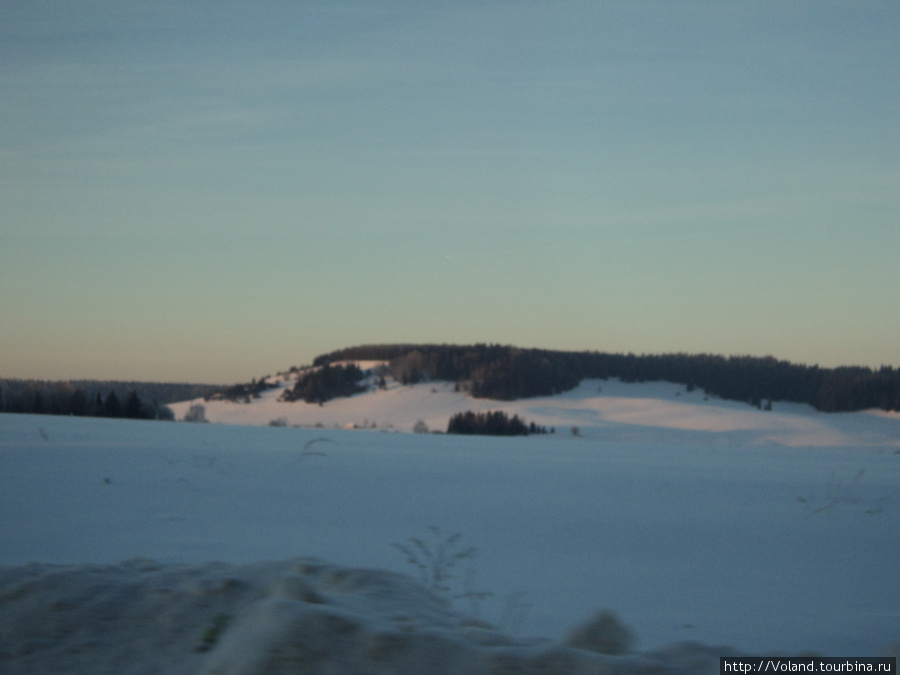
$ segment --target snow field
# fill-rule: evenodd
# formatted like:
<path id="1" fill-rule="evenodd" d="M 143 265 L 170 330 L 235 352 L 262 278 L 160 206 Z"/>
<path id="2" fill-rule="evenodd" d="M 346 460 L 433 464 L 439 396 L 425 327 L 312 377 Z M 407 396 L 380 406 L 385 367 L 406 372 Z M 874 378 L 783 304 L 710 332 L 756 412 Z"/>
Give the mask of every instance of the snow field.
<path id="1" fill-rule="evenodd" d="M 900 549 L 900 433 L 897 416 L 864 413 L 825 415 L 776 402 L 773 413 L 715 400 L 665 384 L 591 383 L 562 396 L 501 406 L 546 426 L 558 419 L 556 435 L 508 438 L 379 433 L 328 428 L 283 428 L 0 415 L 0 563 L 4 574 L 25 574 L 27 562 L 108 565 L 142 556 L 161 567 L 217 561 L 238 566 L 312 556 L 340 566 L 386 570 L 417 577 L 417 572 L 392 545 L 417 537 L 429 543 L 428 526 L 438 525 L 442 537 L 461 532 L 459 547 L 477 546 L 474 559 L 461 561 L 450 595 L 485 590 L 494 594 L 481 602 L 453 601 L 455 617 L 473 616 L 527 642 L 531 637 L 557 640 L 600 608 L 610 608 L 635 632 L 644 653 L 687 641 L 729 646 L 748 654 L 815 652 L 831 656 L 875 656 L 900 638 L 900 592 L 896 563 Z M 451 407 L 434 405 L 457 394 L 437 384 L 376 392 L 312 408 L 356 413 L 375 410 L 376 395 L 414 398 L 408 419 L 436 419 Z M 499 409 L 498 403 L 468 400 L 462 409 Z M 510 602 L 525 611 L 521 622 L 504 619 Z M 270 420 L 254 406 L 289 406 L 264 400 L 241 408 Z M 207 416 L 224 415 L 228 404 L 210 403 Z M 567 431 L 576 420 L 581 422 L 579 438 Z M 798 444 L 818 437 L 823 445 Z"/>

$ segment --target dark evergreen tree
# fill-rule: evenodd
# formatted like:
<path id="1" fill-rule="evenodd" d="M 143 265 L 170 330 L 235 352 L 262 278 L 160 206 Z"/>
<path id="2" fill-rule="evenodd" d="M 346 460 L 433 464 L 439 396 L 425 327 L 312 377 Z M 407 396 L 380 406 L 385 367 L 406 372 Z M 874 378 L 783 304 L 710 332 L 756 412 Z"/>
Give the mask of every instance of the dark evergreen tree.
<path id="1" fill-rule="evenodd" d="M 114 391 L 110 391 L 103 404 L 104 416 L 114 418 L 120 417 L 122 413 L 119 401 Z"/>
<path id="2" fill-rule="evenodd" d="M 72 414 L 76 416 L 85 416 L 87 412 L 88 401 L 86 393 L 80 389 L 76 389 L 71 395 L 69 407 Z"/>
<path id="3" fill-rule="evenodd" d="M 139 419 L 145 416 L 140 400 L 135 391 L 131 390 L 127 395 L 122 413 L 124 417 L 134 419 Z"/>

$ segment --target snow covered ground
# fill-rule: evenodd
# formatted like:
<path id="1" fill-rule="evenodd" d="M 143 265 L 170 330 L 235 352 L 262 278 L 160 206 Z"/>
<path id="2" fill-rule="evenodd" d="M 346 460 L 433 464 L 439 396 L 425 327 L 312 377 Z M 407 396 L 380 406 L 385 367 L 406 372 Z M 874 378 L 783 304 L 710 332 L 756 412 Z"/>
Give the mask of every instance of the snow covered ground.
<path id="1" fill-rule="evenodd" d="M 107 565 L 139 557 L 160 574 L 182 563 L 218 561 L 234 565 L 312 557 L 350 568 L 372 568 L 418 576 L 396 546 L 416 537 L 432 550 L 454 532 L 463 535 L 449 550 L 478 547 L 473 559 L 461 560 L 447 596 L 488 590 L 490 599 L 451 601 L 460 616 L 474 616 L 520 638 L 543 637 L 557 640 L 601 608 L 610 608 L 636 633 L 641 651 L 685 641 L 731 646 L 747 654 L 815 652 L 835 656 L 875 656 L 900 639 L 900 415 L 870 412 L 826 415 L 805 406 L 775 403 L 773 412 L 711 398 L 670 383 L 625 384 L 614 381 L 589 381 L 561 396 L 504 403 L 471 399 L 444 382 L 395 387 L 317 405 L 280 403 L 274 390 L 253 403 L 205 402 L 209 425 L 0 414 L 0 566 L 0 631 L 8 631 L 13 610 L 51 613 L 52 580 L 54 568 L 26 564 Z M 555 434 L 514 438 L 464 437 L 405 433 L 419 420 L 440 431 L 455 411 L 500 409 L 557 430 Z M 192 645 L 209 625 L 210 617 L 196 614 Z M 148 587 L 131 602 L 148 603 L 161 591 Z M 180 420 L 190 403 L 172 406 Z M 282 417 L 287 427 L 267 426 Z"/>
<path id="2" fill-rule="evenodd" d="M 420 419 L 433 431 L 445 431 L 450 417 L 456 412 L 498 410 L 567 433 L 573 425 L 592 437 L 609 441 L 630 441 L 702 444 L 769 444 L 793 446 L 900 446 L 900 415 L 874 412 L 822 415 L 806 405 L 775 402 L 772 411 L 760 411 L 744 403 L 711 399 L 698 389 L 689 393 L 683 385 L 664 382 L 642 383 L 623 383 L 617 380 L 585 380 L 578 388 L 560 395 L 506 402 L 476 399 L 455 390 L 452 382 L 429 382 L 405 387 L 389 378 L 386 390 L 374 388 L 366 394 L 331 400 L 322 405 L 299 402 L 287 403 L 279 400 L 284 388 L 294 384 L 296 375 L 269 378 L 278 387 L 267 391 L 251 403 L 197 400 L 169 405 L 179 421 L 193 404 L 202 404 L 209 422 L 239 425 L 267 425 L 277 420 L 289 426 L 328 428 L 374 428 L 392 431 L 410 431 Z M 358 362 L 362 368 L 373 367 L 376 362 Z"/>

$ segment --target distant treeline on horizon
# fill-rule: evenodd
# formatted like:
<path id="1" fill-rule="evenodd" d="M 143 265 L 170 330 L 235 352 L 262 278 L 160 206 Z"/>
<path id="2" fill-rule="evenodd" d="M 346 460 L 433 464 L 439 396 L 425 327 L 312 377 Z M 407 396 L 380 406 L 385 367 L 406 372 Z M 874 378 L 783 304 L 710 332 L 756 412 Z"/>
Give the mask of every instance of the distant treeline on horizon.
<path id="1" fill-rule="evenodd" d="M 824 368 L 794 364 L 771 357 L 672 354 L 644 355 L 526 349 L 509 346 L 480 344 L 466 346 L 422 344 L 387 344 L 350 347 L 317 357 L 312 365 L 320 366 L 338 361 L 387 361 L 389 373 L 405 385 L 433 379 L 456 382 L 459 388 L 478 398 L 509 400 L 557 394 L 573 389 L 585 378 L 618 378 L 625 382 L 667 381 L 685 385 L 688 390 L 701 389 L 709 395 L 762 407 L 772 401 L 806 403 L 823 412 L 843 412 L 877 408 L 887 411 L 900 411 L 900 369 L 884 366 L 877 370 L 865 367 Z"/>
<path id="2" fill-rule="evenodd" d="M 212 385 L 82 380 L 72 381 L 44 381 L 6 378 L 0 380 L 0 412 L 34 414 L 68 415 L 94 417 L 171 420 L 174 416 L 166 404 L 206 396 L 222 388 Z"/>
<path id="3" fill-rule="evenodd" d="M 527 349 L 500 345 L 381 344 L 350 347 L 316 357 L 312 366 L 325 366 L 341 361 L 386 361 L 377 381 L 383 386 L 387 375 L 406 385 L 431 380 L 456 382 L 456 388 L 477 398 L 508 400 L 554 395 L 576 388 L 583 380 L 617 378 L 625 382 L 666 381 L 685 385 L 689 392 L 698 389 L 713 397 L 744 402 L 762 408 L 774 401 L 805 403 L 823 412 L 845 412 L 877 408 L 887 411 L 900 411 L 900 369 L 884 365 L 878 370 L 859 366 L 831 368 L 799 365 L 769 357 L 673 354 L 645 355 Z M 268 389 L 267 376 L 246 384 L 228 386 L 79 380 L 55 382 L 0 378 L 0 412 L 159 419 L 173 419 L 167 403 L 203 398 L 249 401 Z M 323 372 L 307 372 L 281 397 L 286 401 L 320 402 L 361 392 L 362 371 L 355 368 L 328 368 Z"/>

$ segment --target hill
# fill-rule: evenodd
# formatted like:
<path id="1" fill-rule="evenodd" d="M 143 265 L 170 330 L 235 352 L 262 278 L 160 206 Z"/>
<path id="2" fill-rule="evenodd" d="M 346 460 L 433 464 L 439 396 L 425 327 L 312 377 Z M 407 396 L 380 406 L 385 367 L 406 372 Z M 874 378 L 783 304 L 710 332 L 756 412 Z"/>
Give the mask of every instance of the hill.
<path id="1" fill-rule="evenodd" d="M 386 361 L 389 372 L 404 384 L 434 379 L 454 382 L 477 398 L 508 400 L 550 395 L 572 390 L 583 380 L 617 378 L 625 382 L 666 381 L 685 385 L 728 400 L 742 401 L 760 407 L 767 401 L 783 401 L 808 404 L 823 412 L 843 412 L 877 408 L 888 411 L 900 411 L 900 370 L 885 365 L 876 371 L 866 367 L 850 366 L 831 369 L 794 364 L 771 357 L 672 354 L 646 355 L 559 351 L 479 344 L 465 346 L 394 344 L 351 347 L 320 356 L 313 363 L 318 366 L 339 361 L 373 360 Z"/>
<path id="2" fill-rule="evenodd" d="M 558 394 L 507 401 L 475 397 L 452 382 L 432 380 L 405 385 L 384 372 L 384 362 L 356 362 L 365 376 L 357 383 L 367 391 L 322 402 L 286 401 L 286 397 L 312 369 L 279 374 L 265 381 L 265 387 L 254 397 L 231 400 L 220 397 L 200 398 L 169 405 L 177 419 L 184 419 L 192 406 L 203 406 L 204 418 L 210 422 L 233 425 L 280 426 L 331 429 L 336 427 L 388 431 L 446 431 L 453 416 L 470 411 L 477 414 L 497 411 L 546 428 L 550 434 L 571 436 L 574 427 L 585 440 L 637 441 L 646 443 L 809 446 L 900 446 L 900 414 L 873 410 L 839 415 L 822 413 L 805 404 L 776 402 L 762 409 L 709 395 L 696 388 L 669 382 L 624 382 L 617 378 L 584 380 L 572 390 Z M 334 361 L 332 369 L 342 364 Z"/>

